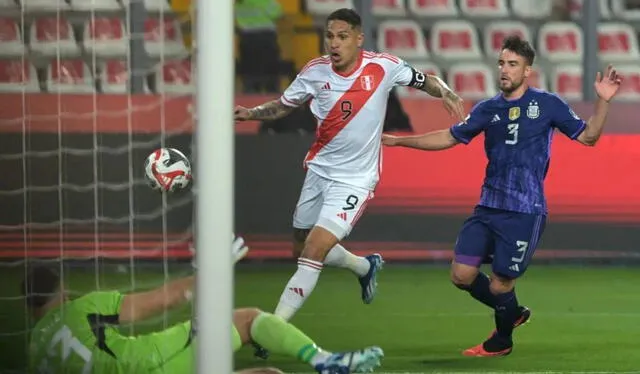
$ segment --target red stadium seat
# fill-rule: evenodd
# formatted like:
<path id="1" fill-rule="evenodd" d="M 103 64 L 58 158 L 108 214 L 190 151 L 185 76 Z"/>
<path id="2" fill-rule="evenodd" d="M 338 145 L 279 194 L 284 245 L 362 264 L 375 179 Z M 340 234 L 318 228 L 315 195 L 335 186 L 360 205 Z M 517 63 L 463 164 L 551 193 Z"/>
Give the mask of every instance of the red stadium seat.
<path id="1" fill-rule="evenodd" d="M 128 40 L 125 36 L 125 29 L 123 20 L 119 18 L 109 18 L 102 17 L 89 19 L 85 24 L 83 42 L 84 48 L 90 55 L 94 54 L 99 57 L 107 57 L 126 56 L 128 49 Z"/>
<path id="2" fill-rule="evenodd" d="M 145 44 L 145 48 L 148 54 L 153 58 L 160 58 L 161 56 L 170 57 L 177 57 L 186 55 L 187 51 L 184 45 L 181 30 L 177 20 L 169 18 L 161 18 L 153 17 L 146 19 L 144 26 L 145 34 L 144 33 Z"/>
<path id="3" fill-rule="evenodd" d="M 582 100 L 583 96 L 582 91 L 582 67 L 578 64 L 564 64 L 556 67 L 553 71 L 551 81 L 551 90 L 567 100 L 574 101 Z"/>
<path id="4" fill-rule="evenodd" d="M 598 25 L 598 38 L 599 56 L 605 61 L 639 61 L 640 55 L 638 48 L 638 42 L 635 31 L 629 24 L 613 22 L 603 23 Z"/>
<path id="5" fill-rule="evenodd" d="M 461 0 L 460 3 L 462 14 L 468 17 L 487 18 L 500 18 L 507 17 L 509 13 L 507 6 L 506 0 Z"/>
<path id="6" fill-rule="evenodd" d="M 169 61 L 163 65 L 160 71 L 156 75 L 156 85 L 158 93 L 173 94 L 183 94 L 185 95 L 194 93 L 195 87 L 194 83 L 192 80 L 192 68 L 191 61 L 187 59 L 182 60 L 177 60 Z"/>
<path id="7" fill-rule="evenodd" d="M 543 25 L 538 32 L 538 46 L 541 56 L 553 62 L 557 62 L 568 61 L 566 62 L 581 61 L 583 54 L 583 35 L 579 26 L 572 22 L 550 22 Z"/>
<path id="8" fill-rule="evenodd" d="M 6 18 L 0 18 L 0 57 L 16 57 L 24 55 L 25 49 L 17 22 L 12 19 Z"/>
<path id="9" fill-rule="evenodd" d="M 453 59 L 457 60 L 464 59 L 479 59 L 482 57 L 477 30 L 472 23 L 465 21 L 436 21 L 431 30 L 431 50 L 439 57 L 445 59 Z"/>
<path id="10" fill-rule="evenodd" d="M 101 85 L 101 91 L 105 93 L 127 93 L 128 89 L 129 75 L 129 70 L 126 61 L 120 60 L 108 60 L 102 64 L 99 78 Z"/>
<path id="11" fill-rule="evenodd" d="M 551 16 L 553 4 L 552 0 L 511 0 L 511 8 L 514 15 L 519 18 L 530 19 L 547 19 Z"/>
<path id="12" fill-rule="evenodd" d="M 21 59 L 19 60 L 0 60 L 0 92 L 39 92 L 40 88 L 35 68 L 27 61 Z"/>
<path id="13" fill-rule="evenodd" d="M 398 96 L 402 97 L 413 98 L 411 97 L 420 98 L 432 98 L 431 96 L 424 93 L 419 90 L 411 88 L 404 86 L 399 86 L 396 88 Z M 427 62 L 425 63 L 411 63 L 412 66 L 418 70 L 426 74 L 430 74 L 442 77 L 442 73 L 440 69 L 437 65 L 432 63 Z"/>
<path id="14" fill-rule="evenodd" d="M 56 59 L 51 61 L 47 73 L 47 88 L 49 92 L 74 93 L 95 93 L 95 86 L 91 72 L 86 64 L 81 60 L 58 60 Z"/>
<path id="15" fill-rule="evenodd" d="M 530 30 L 524 22 L 514 21 L 496 21 L 488 24 L 484 29 L 484 47 L 485 53 L 489 56 L 498 56 L 501 51 L 501 46 L 505 37 L 511 35 L 517 35 L 527 40 L 531 40 Z"/>
<path id="16" fill-rule="evenodd" d="M 496 95 L 496 82 L 493 70 L 486 65 L 481 63 L 459 63 L 450 67 L 448 71 L 447 78 L 449 86 L 462 97 L 467 99 L 476 100 L 491 97 Z"/>
<path id="17" fill-rule="evenodd" d="M 76 42 L 73 29 L 68 21 L 64 18 L 52 17 L 42 18 L 37 19 L 32 23 L 30 33 L 30 46 L 32 51 L 38 54 L 50 57 L 58 56 L 65 57 L 74 57 L 80 55 L 80 49 Z"/>
<path id="18" fill-rule="evenodd" d="M 406 15 L 406 11 L 404 5 L 404 1 L 400 0 L 372 0 L 372 14 L 376 16 L 385 17 L 402 16 Z"/>
<path id="19" fill-rule="evenodd" d="M 460 15 L 455 0 L 408 0 L 408 7 L 411 13 L 419 17 L 424 18 L 453 17 Z"/>
<path id="20" fill-rule="evenodd" d="M 416 22 L 409 20 L 403 20 L 393 21 L 389 20 L 380 23 L 378 27 L 378 49 L 407 59 L 426 58 L 428 54 L 426 47 L 426 41 L 422 32 L 419 26 Z"/>
<path id="21" fill-rule="evenodd" d="M 347 8 L 351 9 L 355 7 L 352 0 L 306 0 L 306 8 L 309 13 L 316 16 L 326 16 L 328 15 L 337 9 L 342 8 Z"/>

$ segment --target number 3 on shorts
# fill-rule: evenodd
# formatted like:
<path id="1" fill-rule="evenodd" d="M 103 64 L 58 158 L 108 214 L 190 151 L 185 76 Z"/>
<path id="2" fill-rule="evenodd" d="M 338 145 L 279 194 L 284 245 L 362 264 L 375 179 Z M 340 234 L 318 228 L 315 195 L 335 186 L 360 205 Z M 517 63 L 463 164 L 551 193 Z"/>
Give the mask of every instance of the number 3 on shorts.
<path id="1" fill-rule="evenodd" d="M 349 211 L 355 209 L 359 201 L 358 197 L 354 195 L 349 195 L 346 199 L 345 203 L 347 204 L 341 208 L 344 211 Z"/>

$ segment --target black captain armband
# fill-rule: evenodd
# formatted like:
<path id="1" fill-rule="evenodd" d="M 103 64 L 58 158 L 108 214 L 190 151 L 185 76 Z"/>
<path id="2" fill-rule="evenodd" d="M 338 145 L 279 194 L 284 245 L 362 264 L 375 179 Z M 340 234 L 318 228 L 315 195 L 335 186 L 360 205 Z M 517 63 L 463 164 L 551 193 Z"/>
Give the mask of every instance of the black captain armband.
<path id="1" fill-rule="evenodd" d="M 422 89 L 425 86 L 426 82 L 426 75 L 422 72 L 419 71 L 412 67 L 411 66 L 412 76 L 411 80 L 408 86 L 411 87 L 418 89 Z"/>

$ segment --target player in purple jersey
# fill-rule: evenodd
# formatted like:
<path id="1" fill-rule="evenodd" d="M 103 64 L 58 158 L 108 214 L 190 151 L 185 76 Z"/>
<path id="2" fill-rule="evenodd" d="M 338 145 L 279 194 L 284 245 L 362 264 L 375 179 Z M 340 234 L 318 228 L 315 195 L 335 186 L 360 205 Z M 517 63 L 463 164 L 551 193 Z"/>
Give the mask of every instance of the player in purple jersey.
<path id="1" fill-rule="evenodd" d="M 595 104 L 595 112 L 588 121 L 581 120 L 561 98 L 555 94 L 529 87 L 526 81 L 532 71 L 535 53 L 530 43 L 515 36 L 504 39 L 498 63 L 500 94 L 476 104 L 465 121 L 449 128 L 416 136 L 397 137 L 384 134 L 383 143 L 388 146 L 401 146 L 431 151 L 448 149 L 460 143 L 466 144 L 483 131 L 485 138 L 485 150 L 488 162 L 479 204 L 475 208 L 473 215 L 464 222 L 455 245 L 455 255 L 451 271 L 451 280 L 457 287 L 470 293 L 472 297 L 494 310 L 496 329 L 485 342 L 462 352 L 468 356 L 504 356 L 513 350 L 512 330 L 529 320 L 532 311 L 518 303 L 514 288 L 517 278 L 524 274 L 544 230 L 547 211 L 543 185 L 549 166 L 551 140 L 555 129 L 586 146 L 595 146 L 602 132 L 610 103 L 623 81 L 610 64 L 603 76 L 598 72 L 594 85 L 598 98 Z M 491 278 L 478 270 L 482 262 L 492 262 Z"/>

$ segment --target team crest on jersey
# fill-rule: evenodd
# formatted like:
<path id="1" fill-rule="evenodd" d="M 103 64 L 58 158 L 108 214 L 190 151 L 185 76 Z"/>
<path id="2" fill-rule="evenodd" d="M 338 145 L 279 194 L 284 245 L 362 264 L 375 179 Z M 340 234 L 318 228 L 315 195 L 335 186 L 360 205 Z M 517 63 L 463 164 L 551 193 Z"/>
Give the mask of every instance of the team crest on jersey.
<path id="1" fill-rule="evenodd" d="M 527 117 L 531 119 L 535 119 L 539 117 L 540 113 L 540 110 L 537 101 L 534 100 L 529 103 L 529 105 L 527 109 Z"/>
<path id="2" fill-rule="evenodd" d="M 513 107 L 509 109 L 509 119 L 512 121 L 518 119 L 520 116 L 520 107 Z"/>
<path id="3" fill-rule="evenodd" d="M 367 91 L 371 91 L 373 89 L 374 85 L 374 76 L 372 75 L 367 75 L 360 77 L 361 86 L 363 90 Z"/>

